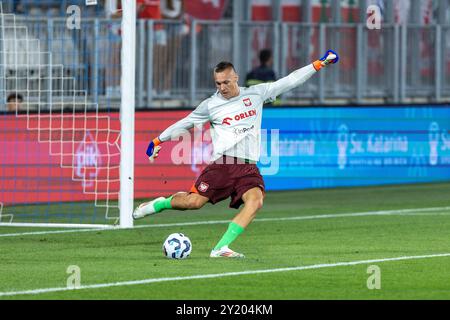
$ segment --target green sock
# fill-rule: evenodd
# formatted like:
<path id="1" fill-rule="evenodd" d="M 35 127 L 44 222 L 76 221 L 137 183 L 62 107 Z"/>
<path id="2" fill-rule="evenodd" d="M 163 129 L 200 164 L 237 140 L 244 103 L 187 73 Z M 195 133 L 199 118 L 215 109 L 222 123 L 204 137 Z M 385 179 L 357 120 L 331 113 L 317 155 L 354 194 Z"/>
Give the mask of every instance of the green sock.
<path id="1" fill-rule="evenodd" d="M 158 201 L 154 203 L 154 207 L 156 211 L 156 212 L 160 212 L 167 209 L 172 209 L 171 201 L 173 197 L 174 196 L 169 196 L 171 197 L 166 198 L 163 200 Z"/>
<path id="2" fill-rule="evenodd" d="M 245 228 L 233 222 L 231 222 L 227 230 L 221 239 L 215 247 L 214 250 L 217 250 L 223 247 L 223 246 L 227 246 L 231 244 L 245 229 Z"/>

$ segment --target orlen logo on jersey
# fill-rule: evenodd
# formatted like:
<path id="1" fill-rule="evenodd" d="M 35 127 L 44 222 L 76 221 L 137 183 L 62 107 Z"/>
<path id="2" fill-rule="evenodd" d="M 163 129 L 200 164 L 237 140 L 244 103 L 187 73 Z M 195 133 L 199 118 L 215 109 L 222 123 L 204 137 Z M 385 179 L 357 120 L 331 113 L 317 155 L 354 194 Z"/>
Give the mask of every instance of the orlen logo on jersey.
<path id="1" fill-rule="evenodd" d="M 222 124 L 230 125 L 232 124 L 228 121 L 230 121 L 233 119 L 228 117 L 224 119 L 223 118 Z"/>
<path id="2" fill-rule="evenodd" d="M 256 116 L 256 114 L 257 114 L 255 109 L 247 111 L 246 112 L 235 115 L 234 118 L 237 121 L 250 117 Z"/>
<path id="3" fill-rule="evenodd" d="M 222 124 L 231 125 L 231 123 L 230 123 L 233 119 L 236 121 L 240 121 L 240 120 L 255 116 L 257 115 L 257 113 L 255 109 L 247 111 L 246 112 L 234 115 L 233 118 L 228 117 L 224 119 L 223 118 Z"/>

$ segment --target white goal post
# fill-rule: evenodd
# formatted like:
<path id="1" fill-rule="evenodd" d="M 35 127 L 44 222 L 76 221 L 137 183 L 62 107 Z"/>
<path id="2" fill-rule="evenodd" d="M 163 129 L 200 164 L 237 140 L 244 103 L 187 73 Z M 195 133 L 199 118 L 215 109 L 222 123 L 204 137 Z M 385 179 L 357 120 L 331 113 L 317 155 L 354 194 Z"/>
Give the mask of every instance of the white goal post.
<path id="1" fill-rule="evenodd" d="M 122 0 L 123 11 L 122 22 L 122 53 L 121 76 L 121 106 L 120 110 L 121 130 L 121 150 L 120 173 L 120 196 L 119 200 L 120 220 L 120 228 L 129 228 L 133 226 L 132 214 L 134 202 L 134 141 L 135 119 L 135 63 L 136 29 L 136 0 Z"/>

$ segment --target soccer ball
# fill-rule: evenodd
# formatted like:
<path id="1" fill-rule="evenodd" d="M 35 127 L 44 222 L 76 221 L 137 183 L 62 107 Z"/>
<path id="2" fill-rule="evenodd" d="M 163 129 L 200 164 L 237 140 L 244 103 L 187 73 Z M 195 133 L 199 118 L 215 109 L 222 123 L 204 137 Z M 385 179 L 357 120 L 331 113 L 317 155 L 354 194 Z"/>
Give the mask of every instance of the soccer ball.
<path id="1" fill-rule="evenodd" d="M 190 254 L 192 250 L 192 245 L 190 239 L 182 233 L 174 233 L 169 235 L 163 244 L 163 252 L 166 257 L 170 259 L 183 259 L 187 258 Z"/>

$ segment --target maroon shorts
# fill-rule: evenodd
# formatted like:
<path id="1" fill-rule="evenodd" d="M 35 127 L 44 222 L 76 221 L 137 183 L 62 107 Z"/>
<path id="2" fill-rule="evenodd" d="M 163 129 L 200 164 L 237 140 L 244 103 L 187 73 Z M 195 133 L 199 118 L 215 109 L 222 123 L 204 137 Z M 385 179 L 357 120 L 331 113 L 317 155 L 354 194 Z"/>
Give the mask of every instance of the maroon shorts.
<path id="1" fill-rule="evenodd" d="M 210 203 L 214 204 L 230 197 L 231 197 L 230 207 L 237 209 L 243 204 L 242 197 L 244 193 L 253 188 L 258 187 L 265 193 L 265 188 L 263 179 L 256 164 L 238 162 L 237 158 L 222 158 L 215 162 L 209 165 L 204 169 L 191 189 L 191 193 L 197 193 L 208 198 Z"/>

